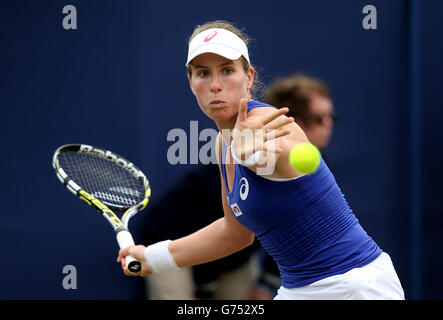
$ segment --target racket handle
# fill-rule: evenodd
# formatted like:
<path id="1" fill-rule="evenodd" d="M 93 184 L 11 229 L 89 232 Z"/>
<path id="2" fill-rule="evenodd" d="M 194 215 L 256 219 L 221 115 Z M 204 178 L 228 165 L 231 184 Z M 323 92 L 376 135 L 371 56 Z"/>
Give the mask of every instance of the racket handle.
<path id="1" fill-rule="evenodd" d="M 127 256 L 126 259 L 126 264 L 129 271 L 135 274 L 138 274 L 141 270 L 141 263 L 131 256 Z"/>
<path id="2" fill-rule="evenodd" d="M 130 232 L 126 229 L 122 229 L 117 232 L 116 237 L 120 248 L 122 249 L 132 245 L 134 245 L 134 241 Z M 126 265 L 128 269 L 131 273 L 138 274 L 141 270 L 141 263 L 130 255 L 129 255 L 127 256 L 126 257 Z"/>

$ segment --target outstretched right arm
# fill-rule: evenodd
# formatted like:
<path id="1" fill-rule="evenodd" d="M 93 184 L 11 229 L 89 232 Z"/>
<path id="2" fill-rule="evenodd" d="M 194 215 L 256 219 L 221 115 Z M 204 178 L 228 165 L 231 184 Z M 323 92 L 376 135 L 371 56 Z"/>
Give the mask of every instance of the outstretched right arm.
<path id="1" fill-rule="evenodd" d="M 160 250 L 168 249 L 170 253 L 166 252 L 158 253 L 156 249 L 156 255 L 163 259 L 168 256 L 172 258 L 177 267 L 186 267 L 201 264 L 219 259 L 234 253 L 252 244 L 254 239 L 254 233 L 241 225 L 234 217 L 230 211 L 227 201 L 223 178 L 221 179 L 222 195 L 222 203 L 224 212 L 224 216 L 205 227 L 189 235 L 170 242 Z M 146 275 L 154 271 L 149 268 L 153 261 L 150 261 L 149 248 L 142 246 L 131 246 L 119 251 L 118 262 L 122 262 L 122 266 L 125 274 L 132 275 L 125 267 L 124 259 L 127 254 L 131 255 L 142 263 L 142 271 L 140 275 Z M 219 162 L 219 169 L 222 162 L 220 161 L 221 149 L 221 135 L 219 134 L 216 141 L 217 158 Z M 149 247 L 157 246 L 155 244 Z"/>
<path id="2" fill-rule="evenodd" d="M 241 250 L 246 247 L 252 244 L 254 240 L 254 236 L 253 232 L 244 227 L 235 219 L 230 210 L 227 200 L 223 177 L 221 177 L 222 201 L 224 216 L 206 227 L 190 235 L 169 243 L 169 249 L 175 261 L 179 267 L 191 266 L 219 259 Z M 216 142 L 216 152 L 221 176 L 221 136 L 219 133 Z"/>

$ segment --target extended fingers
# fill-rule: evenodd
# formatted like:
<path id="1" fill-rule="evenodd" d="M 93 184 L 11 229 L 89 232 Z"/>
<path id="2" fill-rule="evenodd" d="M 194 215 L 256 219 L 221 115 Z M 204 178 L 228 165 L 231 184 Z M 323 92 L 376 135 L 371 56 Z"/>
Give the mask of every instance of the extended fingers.
<path id="1" fill-rule="evenodd" d="M 240 100 L 239 110 L 238 117 L 238 121 L 241 122 L 247 119 L 247 100 L 243 98 L 241 99 Z"/>
<path id="2" fill-rule="evenodd" d="M 265 125 L 282 115 L 287 113 L 290 110 L 286 107 L 283 108 L 279 109 L 278 109 L 269 114 L 265 116 L 261 119 L 264 125 Z"/>
<path id="3" fill-rule="evenodd" d="M 278 144 L 278 140 L 268 140 L 263 144 L 262 151 L 266 152 L 277 153 L 281 153 L 282 151 L 282 150 L 279 143 Z"/>
<path id="4" fill-rule="evenodd" d="M 289 135 L 291 132 L 291 130 L 289 129 L 283 129 L 279 130 L 271 129 L 272 130 L 267 130 L 266 135 L 265 133 L 264 141 L 268 141 L 274 139 L 276 139 L 283 136 Z"/>
<path id="5" fill-rule="evenodd" d="M 277 129 L 293 122 L 294 122 L 294 118 L 292 117 L 279 117 L 268 123 L 262 128 L 266 130 L 273 129 Z"/>

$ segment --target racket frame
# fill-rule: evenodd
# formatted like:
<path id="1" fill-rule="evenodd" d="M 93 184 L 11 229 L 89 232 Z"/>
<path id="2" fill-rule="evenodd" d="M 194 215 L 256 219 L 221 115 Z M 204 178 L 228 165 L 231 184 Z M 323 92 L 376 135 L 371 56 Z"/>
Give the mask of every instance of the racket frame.
<path id="1" fill-rule="evenodd" d="M 84 144 L 67 144 L 60 147 L 54 152 L 52 164 L 57 177 L 60 181 L 69 191 L 95 209 L 104 216 L 114 230 L 120 248 L 124 248 L 130 245 L 135 245 L 128 228 L 129 220 L 137 213 L 144 209 L 148 203 L 151 195 L 151 190 L 149 182 L 143 172 L 130 162 L 124 158 L 110 151 Z M 81 188 L 74 180 L 70 179 L 59 163 L 58 156 L 64 152 L 88 153 L 112 162 L 120 166 L 142 183 L 145 189 L 145 194 L 143 200 L 137 204 L 131 207 L 123 206 L 117 206 L 101 201 Z M 138 273 L 142 270 L 139 262 L 130 256 L 126 256 L 127 264 L 129 270 L 134 273 Z M 124 211 L 121 220 L 112 210 L 120 211 Z"/>

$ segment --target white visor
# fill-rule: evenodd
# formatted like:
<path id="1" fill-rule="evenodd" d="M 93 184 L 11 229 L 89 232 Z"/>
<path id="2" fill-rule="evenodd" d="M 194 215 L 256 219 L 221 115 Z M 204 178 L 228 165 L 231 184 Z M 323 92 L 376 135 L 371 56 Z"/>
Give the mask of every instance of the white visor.
<path id="1" fill-rule="evenodd" d="M 236 60 L 243 56 L 250 65 L 250 63 L 247 46 L 237 35 L 227 30 L 219 28 L 212 28 L 204 31 L 195 36 L 189 44 L 188 56 L 186 66 L 197 56 L 206 53 L 213 53 L 224 57 L 231 60 Z"/>

